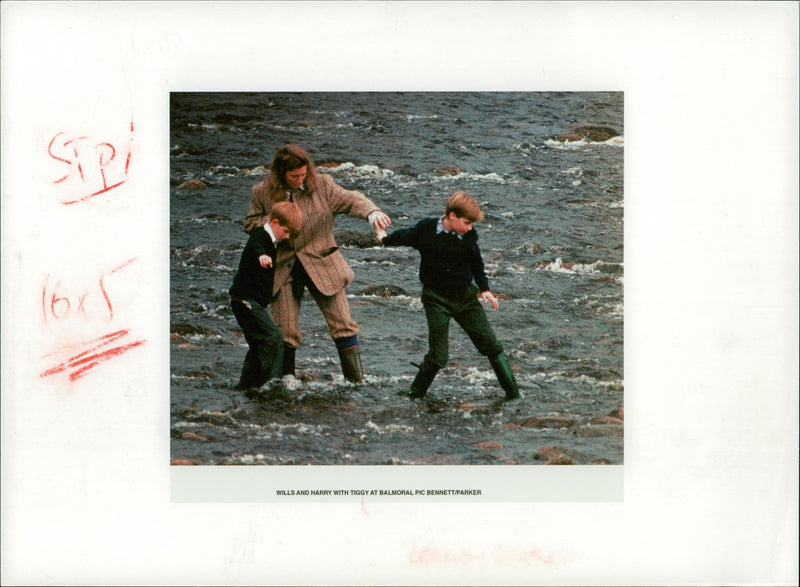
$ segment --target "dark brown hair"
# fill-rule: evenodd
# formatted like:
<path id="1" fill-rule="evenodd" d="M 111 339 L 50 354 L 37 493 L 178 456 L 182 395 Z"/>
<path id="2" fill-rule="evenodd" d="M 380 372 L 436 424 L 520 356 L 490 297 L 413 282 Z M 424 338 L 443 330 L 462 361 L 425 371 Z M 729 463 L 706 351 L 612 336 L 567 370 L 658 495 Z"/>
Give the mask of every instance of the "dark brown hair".
<path id="1" fill-rule="evenodd" d="M 285 182 L 285 176 L 287 172 L 306 166 L 307 170 L 305 181 L 302 190 L 307 193 L 313 190 L 317 180 L 314 163 L 309 154 L 299 146 L 292 144 L 288 144 L 279 148 L 269 166 L 270 172 L 267 178 L 268 191 L 273 201 L 278 202 L 286 199 L 285 191 L 289 189 Z"/>

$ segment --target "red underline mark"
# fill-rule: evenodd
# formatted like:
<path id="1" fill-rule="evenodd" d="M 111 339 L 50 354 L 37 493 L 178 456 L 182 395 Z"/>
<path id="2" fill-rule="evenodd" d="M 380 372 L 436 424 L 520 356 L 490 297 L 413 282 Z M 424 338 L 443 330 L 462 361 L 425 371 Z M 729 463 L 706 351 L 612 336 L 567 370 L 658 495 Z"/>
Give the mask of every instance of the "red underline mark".
<path id="1" fill-rule="evenodd" d="M 68 345 L 59 350 L 45 355 L 47 357 L 68 352 L 81 351 L 75 355 L 57 365 L 46 370 L 40 374 L 41 378 L 68 371 L 70 380 L 74 381 L 82 377 L 102 362 L 119 356 L 130 350 L 143 344 L 146 340 L 140 340 L 99 351 L 101 349 L 128 335 L 130 331 L 126 329 L 122 329 L 97 338 L 80 343 Z"/>

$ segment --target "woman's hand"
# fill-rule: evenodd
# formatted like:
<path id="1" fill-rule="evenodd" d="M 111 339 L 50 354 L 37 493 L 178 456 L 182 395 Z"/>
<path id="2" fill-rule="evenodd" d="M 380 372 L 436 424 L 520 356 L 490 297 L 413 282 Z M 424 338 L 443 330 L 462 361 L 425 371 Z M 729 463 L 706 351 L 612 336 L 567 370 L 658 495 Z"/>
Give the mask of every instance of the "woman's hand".
<path id="1" fill-rule="evenodd" d="M 388 228 L 391 224 L 391 220 L 388 215 L 381 211 L 376 211 L 375 215 L 373 219 L 373 225 L 376 230 L 376 236 L 378 230 L 382 230 Z"/>

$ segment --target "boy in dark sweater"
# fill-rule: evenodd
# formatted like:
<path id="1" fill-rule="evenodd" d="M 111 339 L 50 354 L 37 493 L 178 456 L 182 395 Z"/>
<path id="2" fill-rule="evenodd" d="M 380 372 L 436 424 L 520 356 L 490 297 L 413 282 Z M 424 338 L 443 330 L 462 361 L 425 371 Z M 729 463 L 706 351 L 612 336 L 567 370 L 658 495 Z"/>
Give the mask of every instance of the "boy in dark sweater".
<path id="1" fill-rule="evenodd" d="M 490 289 L 478 243 L 478 237 L 473 225 L 484 217 L 476 200 L 462 191 L 450 196 L 443 218 L 425 218 L 411 228 L 398 230 L 387 236 L 385 231 L 379 231 L 378 240 L 385 246 L 410 246 L 418 250 L 421 256 L 419 276 L 423 286 L 421 297 L 428 325 L 429 349 L 411 386 L 409 398 L 421 398 L 425 395 L 437 372 L 444 367 L 448 359 L 448 336 L 450 318 L 454 319 L 465 331 L 481 354 L 488 357 L 507 399 L 518 399 L 520 395 L 511 367 L 501 345 L 497 340 L 480 301 L 488 303 L 496 310 L 500 305 Z"/>
<path id="2" fill-rule="evenodd" d="M 283 336 L 272 320 L 267 307 L 273 298 L 274 262 L 277 250 L 277 243 L 300 231 L 302 219 L 301 214 L 296 204 L 286 201 L 273 204 L 268 222 L 262 227 L 253 230 L 246 244 L 230 290 L 232 310 L 249 346 L 242 370 L 240 380 L 235 389 L 246 390 L 248 397 L 256 396 L 253 390 L 271 379 L 280 378 L 283 358 Z"/>

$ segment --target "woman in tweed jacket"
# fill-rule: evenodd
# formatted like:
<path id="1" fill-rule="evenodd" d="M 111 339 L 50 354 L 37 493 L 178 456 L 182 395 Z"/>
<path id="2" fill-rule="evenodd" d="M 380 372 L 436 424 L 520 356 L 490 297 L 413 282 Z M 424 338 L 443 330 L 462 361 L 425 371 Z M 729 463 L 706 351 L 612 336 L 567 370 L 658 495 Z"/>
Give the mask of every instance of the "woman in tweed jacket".
<path id="1" fill-rule="evenodd" d="M 364 379 L 357 336 L 358 326 L 351 316 L 344 288 L 354 279 L 354 274 L 335 242 L 333 235 L 334 216 L 344 214 L 368 220 L 377 232 L 391 225 L 391 219 L 362 193 L 345 189 L 337 185 L 330 176 L 316 173 L 313 161 L 306 151 L 295 145 L 285 145 L 277 151 L 270 165 L 270 172 L 264 180 L 253 187 L 251 203 L 243 226 L 249 232 L 267 222 L 273 203 L 286 200 L 295 202 L 303 215 L 301 233 L 279 244 L 275 269 L 272 310 L 273 318 L 283 332 L 284 344 L 283 374 L 294 374 L 295 351 L 302 341 L 298 320 L 301 299 L 306 286 L 322 312 L 338 351 L 344 376 L 349 381 L 358 382 Z"/>

